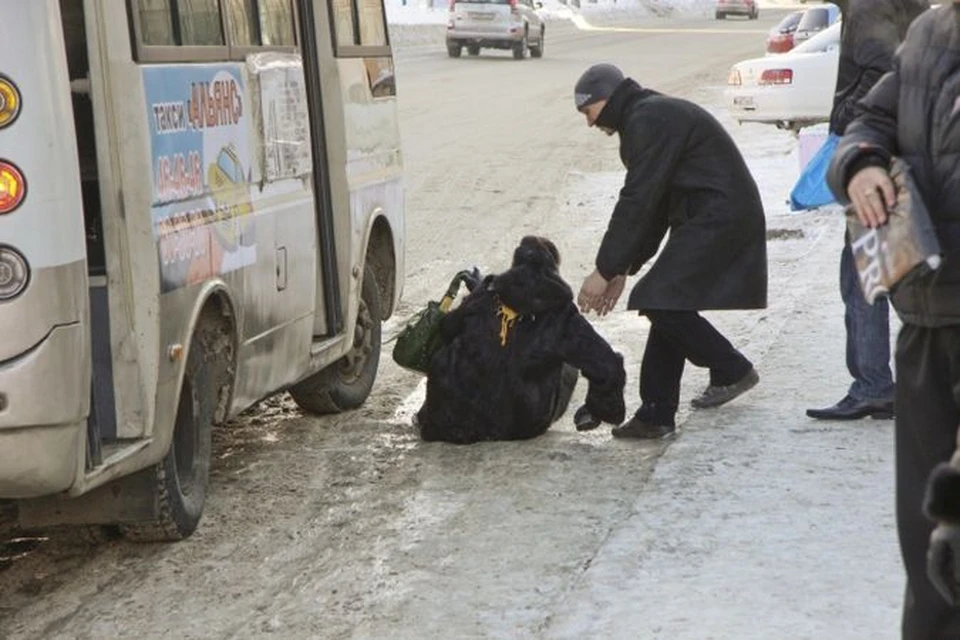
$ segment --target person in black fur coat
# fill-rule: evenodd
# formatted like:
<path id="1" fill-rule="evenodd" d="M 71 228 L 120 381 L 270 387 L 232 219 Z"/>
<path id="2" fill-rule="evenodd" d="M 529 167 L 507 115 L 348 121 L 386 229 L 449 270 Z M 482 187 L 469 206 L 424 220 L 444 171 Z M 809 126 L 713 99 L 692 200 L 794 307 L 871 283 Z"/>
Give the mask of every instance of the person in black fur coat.
<path id="1" fill-rule="evenodd" d="M 444 343 L 431 360 L 428 375 L 426 400 L 415 418 L 423 440 L 468 444 L 480 441 L 529 439 L 543 434 L 565 412 L 580 372 L 590 381 L 586 401 L 577 417 L 586 416 L 588 420 L 578 423 L 578 429 L 593 428 L 601 422 L 616 424 L 623 420 L 625 373 L 622 359 L 580 313 L 574 303 L 572 291 L 558 272 L 560 257 L 555 245 L 543 237 L 525 236 L 515 250 L 511 268 L 502 274 L 485 277 L 458 307 L 449 312 L 440 324 Z"/>

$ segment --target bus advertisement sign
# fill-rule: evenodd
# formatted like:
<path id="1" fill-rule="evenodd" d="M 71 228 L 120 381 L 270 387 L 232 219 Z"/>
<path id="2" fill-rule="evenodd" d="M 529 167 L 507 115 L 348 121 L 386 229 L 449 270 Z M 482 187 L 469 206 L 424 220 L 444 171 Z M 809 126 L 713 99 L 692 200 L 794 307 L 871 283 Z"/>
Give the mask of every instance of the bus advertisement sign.
<path id="1" fill-rule="evenodd" d="M 252 120 L 242 65 L 236 64 L 212 64 L 208 65 L 161 65 L 144 67 L 143 76 L 150 133 L 152 165 L 152 222 L 158 248 L 162 290 L 166 292 L 253 264 L 256 259 L 255 222 L 251 200 L 253 173 L 251 142 Z"/>

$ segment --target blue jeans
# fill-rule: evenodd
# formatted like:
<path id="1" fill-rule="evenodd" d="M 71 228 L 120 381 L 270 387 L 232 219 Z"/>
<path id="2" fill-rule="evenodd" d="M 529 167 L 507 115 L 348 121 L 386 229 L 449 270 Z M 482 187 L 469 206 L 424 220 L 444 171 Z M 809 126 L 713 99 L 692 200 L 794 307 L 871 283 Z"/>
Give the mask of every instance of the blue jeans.
<path id="1" fill-rule="evenodd" d="M 862 291 L 849 242 L 848 236 L 845 241 L 840 264 L 840 280 L 841 296 L 845 306 L 846 344 L 846 362 L 848 370 L 854 380 L 847 393 L 857 400 L 893 400 L 894 386 L 890 363 L 889 303 L 886 298 L 878 298 L 873 305 L 868 304 Z"/>

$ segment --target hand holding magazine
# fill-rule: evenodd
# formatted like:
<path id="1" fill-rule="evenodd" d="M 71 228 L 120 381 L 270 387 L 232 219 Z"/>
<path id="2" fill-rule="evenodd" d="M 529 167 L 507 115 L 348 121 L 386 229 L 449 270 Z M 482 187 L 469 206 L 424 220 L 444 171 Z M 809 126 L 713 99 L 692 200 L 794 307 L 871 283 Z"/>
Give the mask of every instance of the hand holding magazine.
<path id="1" fill-rule="evenodd" d="M 894 158 L 890 167 L 890 174 L 896 189 L 896 204 L 889 209 L 887 223 L 873 229 L 862 226 L 852 206 L 847 208 L 846 215 L 852 250 L 861 285 L 866 299 L 871 304 L 880 296 L 888 293 L 905 278 L 939 268 L 941 249 L 928 212 L 917 189 L 908 164 L 900 158 Z"/>

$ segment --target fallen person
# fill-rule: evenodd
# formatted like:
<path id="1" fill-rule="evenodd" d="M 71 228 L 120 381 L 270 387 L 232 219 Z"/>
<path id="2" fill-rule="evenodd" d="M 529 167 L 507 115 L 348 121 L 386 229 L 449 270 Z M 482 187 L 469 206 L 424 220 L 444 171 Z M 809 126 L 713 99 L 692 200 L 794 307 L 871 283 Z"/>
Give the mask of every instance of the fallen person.
<path id="1" fill-rule="evenodd" d="M 440 327 L 444 343 L 432 358 L 428 372 L 426 400 L 415 417 L 423 440 L 467 444 L 481 441 L 530 439 L 543 434 L 565 413 L 580 373 L 589 381 L 587 399 L 578 416 L 588 416 L 578 423 L 578 429 L 594 428 L 602 421 L 617 425 L 625 416 L 624 396 L 625 374 L 622 359 L 580 313 L 573 300 L 573 292 L 558 272 L 560 256 L 554 244 L 545 238 L 525 236 L 514 252 L 512 267 L 504 273 L 485 277 L 458 307 L 446 314 Z"/>

